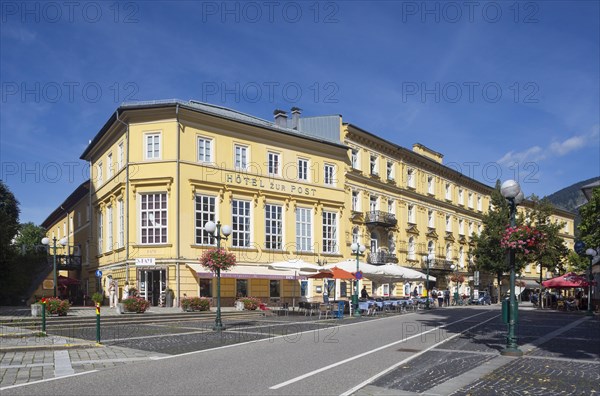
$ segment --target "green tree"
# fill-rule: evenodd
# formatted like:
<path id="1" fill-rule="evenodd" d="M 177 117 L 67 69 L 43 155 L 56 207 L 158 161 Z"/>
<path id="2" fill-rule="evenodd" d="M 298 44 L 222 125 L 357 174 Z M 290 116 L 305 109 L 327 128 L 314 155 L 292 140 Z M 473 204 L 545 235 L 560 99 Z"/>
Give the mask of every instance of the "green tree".
<path id="1" fill-rule="evenodd" d="M 564 272 L 569 251 L 564 240 L 559 234 L 564 227 L 564 223 L 552 222 L 551 217 L 555 209 L 553 205 L 546 199 L 541 199 L 533 194 L 529 199 L 532 203 L 533 207 L 529 213 L 527 224 L 532 227 L 534 227 L 545 234 L 543 249 L 534 251 L 536 252 L 533 256 L 533 262 L 544 268 L 553 270 L 556 269 L 560 272 Z"/>
<path id="2" fill-rule="evenodd" d="M 23 254 L 30 252 L 40 252 L 41 239 L 45 237 L 45 231 L 43 227 L 37 226 L 31 222 L 20 224 L 20 228 L 18 234 L 15 239 L 14 246 Z"/>
<path id="3" fill-rule="evenodd" d="M 586 248 L 593 248 L 598 250 L 600 246 L 600 187 L 596 187 L 593 191 L 591 199 L 587 204 L 581 206 L 579 210 L 581 221 L 578 227 L 579 235 L 579 239 L 585 243 Z"/>
<path id="4" fill-rule="evenodd" d="M 7 260 L 15 253 L 11 242 L 18 232 L 19 226 L 19 213 L 18 202 L 12 193 L 4 183 L 4 182 L 0 180 L 0 266 L 5 268 Z"/>
<path id="5" fill-rule="evenodd" d="M 588 257 L 577 254 L 575 251 L 569 251 L 567 259 L 570 270 L 579 273 L 583 273 L 588 271 L 589 261 Z"/>
<path id="6" fill-rule="evenodd" d="M 474 245 L 473 254 L 477 268 L 495 275 L 499 284 L 503 274 L 510 270 L 506 250 L 502 248 L 500 243 L 502 236 L 510 222 L 510 210 L 507 200 L 500 194 L 500 181 L 497 181 L 495 188 L 491 193 L 491 208 L 482 218 L 483 229 L 480 236 L 474 233 L 471 237 Z"/>

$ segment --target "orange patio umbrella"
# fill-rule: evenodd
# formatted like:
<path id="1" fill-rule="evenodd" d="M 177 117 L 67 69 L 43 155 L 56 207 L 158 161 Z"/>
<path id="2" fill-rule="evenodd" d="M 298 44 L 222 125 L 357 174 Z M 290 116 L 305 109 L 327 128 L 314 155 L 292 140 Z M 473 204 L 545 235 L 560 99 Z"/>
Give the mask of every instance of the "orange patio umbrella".
<path id="1" fill-rule="evenodd" d="M 345 280 L 352 279 L 356 279 L 354 274 L 340 268 L 336 267 L 332 267 L 328 272 L 320 272 L 314 275 L 309 276 L 308 278 L 317 279 L 329 278 L 330 279 L 340 279 Z"/>

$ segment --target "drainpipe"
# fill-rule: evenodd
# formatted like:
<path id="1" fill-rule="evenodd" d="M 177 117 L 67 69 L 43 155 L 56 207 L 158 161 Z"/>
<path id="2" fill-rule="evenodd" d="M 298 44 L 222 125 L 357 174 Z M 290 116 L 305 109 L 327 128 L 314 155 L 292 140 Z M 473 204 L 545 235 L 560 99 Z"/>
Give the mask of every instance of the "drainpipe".
<path id="1" fill-rule="evenodd" d="M 126 196 L 123 203 L 125 206 L 125 220 L 124 218 L 125 226 L 125 241 L 126 252 L 125 263 L 126 275 L 125 280 L 129 283 L 129 197 L 130 199 L 129 192 L 129 142 L 129 124 L 124 122 L 119 119 L 119 114 L 117 109 L 116 114 L 116 120 L 122 124 L 126 126 L 126 155 L 125 161 L 126 187 Z"/>
<path id="2" fill-rule="evenodd" d="M 180 134 L 179 105 L 177 102 L 176 107 L 177 138 L 177 155 L 176 162 L 177 166 L 176 177 L 176 212 L 176 254 L 177 258 L 176 265 L 176 279 L 177 299 L 175 303 L 176 307 L 179 303 L 180 299 L 180 283 L 180 251 Z"/>

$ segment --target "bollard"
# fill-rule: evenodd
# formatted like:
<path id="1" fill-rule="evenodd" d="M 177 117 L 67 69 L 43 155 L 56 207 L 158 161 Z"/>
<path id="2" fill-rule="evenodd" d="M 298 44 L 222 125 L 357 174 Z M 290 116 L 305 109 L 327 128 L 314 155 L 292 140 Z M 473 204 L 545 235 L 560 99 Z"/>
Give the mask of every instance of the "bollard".
<path id="1" fill-rule="evenodd" d="M 101 343 L 100 332 L 100 303 L 96 303 L 96 341 L 99 345 Z"/>
<path id="2" fill-rule="evenodd" d="M 42 333 L 46 334 L 46 302 L 44 297 L 41 302 L 42 308 Z"/>

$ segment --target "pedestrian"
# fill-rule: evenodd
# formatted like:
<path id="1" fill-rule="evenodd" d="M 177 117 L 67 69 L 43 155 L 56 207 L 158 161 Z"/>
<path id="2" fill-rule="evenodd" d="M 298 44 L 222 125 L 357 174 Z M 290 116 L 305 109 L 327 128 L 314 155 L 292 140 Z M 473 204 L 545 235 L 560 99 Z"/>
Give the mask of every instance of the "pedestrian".
<path id="1" fill-rule="evenodd" d="M 123 291 L 123 295 L 122 299 L 124 300 L 128 298 L 129 298 L 129 294 L 130 290 L 129 282 L 127 281 L 126 280 L 125 285 Z"/>
<path id="2" fill-rule="evenodd" d="M 363 289 L 361 291 L 361 298 L 364 299 L 368 299 L 369 297 L 366 287 L 367 286 L 363 286 Z"/>
<path id="3" fill-rule="evenodd" d="M 108 276 L 108 284 L 109 300 L 109 304 L 110 308 L 112 308 L 116 306 L 115 302 L 114 304 L 116 291 L 114 280 L 113 282 L 112 276 Z"/>
<path id="4" fill-rule="evenodd" d="M 443 307 L 444 299 L 444 294 L 442 290 L 440 290 L 437 295 L 438 305 L 439 307 Z"/>
<path id="5" fill-rule="evenodd" d="M 450 304 L 450 291 L 448 287 L 444 292 L 444 303 L 447 308 Z"/>
<path id="6" fill-rule="evenodd" d="M 433 300 L 433 304 L 435 307 L 435 303 L 437 300 L 437 293 L 436 289 L 433 289 L 432 294 L 431 292 L 431 297 Z"/>
<path id="7" fill-rule="evenodd" d="M 417 298 L 419 294 L 418 292 L 418 288 L 416 287 L 415 287 L 413 292 L 413 296 L 416 298 Z"/>

